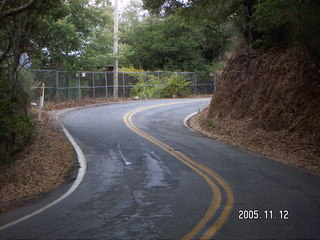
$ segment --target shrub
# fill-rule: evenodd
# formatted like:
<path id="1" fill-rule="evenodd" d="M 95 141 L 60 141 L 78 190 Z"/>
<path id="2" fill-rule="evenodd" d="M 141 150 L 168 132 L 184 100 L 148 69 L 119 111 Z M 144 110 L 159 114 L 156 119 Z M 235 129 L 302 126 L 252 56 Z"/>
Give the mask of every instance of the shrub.
<path id="1" fill-rule="evenodd" d="M 187 86 L 190 86 L 191 82 L 186 80 L 186 77 L 180 74 L 172 74 L 171 76 L 167 77 L 164 79 L 165 87 L 163 88 L 162 95 L 167 98 L 174 97 L 174 96 L 181 97 L 186 97 L 190 95 L 191 95 L 191 88 Z"/>
<path id="2" fill-rule="evenodd" d="M 33 129 L 34 125 L 29 117 L 27 112 L 27 108 L 29 104 L 29 96 L 28 94 L 30 85 L 25 80 L 24 76 L 19 75 L 19 81 L 16 82 L 15 92 L 12 95 L 12 86 L 8 82 L 4 75 L 5 74 L 0 74 L 0 164 L 9 163 L 12 159 L 13 154 L 19 149 L 25 145 L 34 135 Z"/>
<path id="3" fill-rule="evenodd" d="M 163 88 L 164 87 L 162 82 L 161 81 L 157 76 L 153 75 L 149 75 L 148 78 L 150 79 L 140 79 L 131 90 L 131 95 L 135 96 L 139 96 L 141 98 L 160 98 L 162 94 Z"/>
<path id="4" fill-rule="evenodd" d="M 170 98 L 175 96 L 178 97 L 185 97 L 191 95 L 191 87 L 190 89 L 191 82 L 186 80 L 185 76 L 181 74 L 169 72 L 158 72 L 157 75 L 146 72 L 144 70 L 136 69 L 133 66 L 129 68 L 121 68 L 120 72 L 126 72 L 130 77 L 134 78 L 136 82 L 131 90 L 131 96 L 137 96 L 141 98 L 162 98 L 160 97 Z"/>

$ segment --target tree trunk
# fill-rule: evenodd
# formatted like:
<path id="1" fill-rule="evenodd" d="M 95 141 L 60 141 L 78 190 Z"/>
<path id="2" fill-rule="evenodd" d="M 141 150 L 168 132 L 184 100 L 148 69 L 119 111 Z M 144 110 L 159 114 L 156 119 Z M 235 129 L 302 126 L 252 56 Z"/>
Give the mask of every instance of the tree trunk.
<path id="1" fill-rule="evenodd" d="M 253 39 L 252 29 L 250 25 L 250 22 L 252 14 L 252 9 L 255 3 L 255 0 L 244 0 L 243 4 L 244 6 L 244 35 L 247 47 L 246 51 L 248 52 L 246 53 L 250 53 L 252 49 L 251 46 Z"/>

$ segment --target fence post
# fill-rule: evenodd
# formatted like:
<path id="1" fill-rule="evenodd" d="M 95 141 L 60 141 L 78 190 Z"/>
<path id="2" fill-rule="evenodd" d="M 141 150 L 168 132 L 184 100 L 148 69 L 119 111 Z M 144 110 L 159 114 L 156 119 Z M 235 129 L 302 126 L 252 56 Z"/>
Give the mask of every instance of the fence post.
<path id="1" fill-rule="evenodd" d="M 79 95 L 78 93 L 78 99 L 81 100 L 81 83 L 80 82 L 81 74 L 79 74 L 78 81 L 78 91 Z"/>
<path id="2" fill-rule="evenodd" d="M 95 100 L 95 74 L 93 71 L 93 80 L 92 84 L 93 88 L 93 97 Z"/>
<path id="3" fill-rule="evenodd" d="M 41 121 L 42 119 L 41 115 L 42 113 L 42 109 L 44 105 L 44 97 L 45 85 L 46 84 L 42 83 L 40 95 L 39 107 L 38 114 L 38 121 Z"/>
<path id="4" fill-rule="evenodd" d="M 105 72 L 105 79 L 106 93 L 106 99 L 108 99 L 108 89 L 107 76 L 107 72 Z"/>
<path id="5" fill-rule="evenodd" d="M 198 88 L 197 83 L 197 73 L 194 73 L 194 77 L 195 89 L 195 95 L 199 95 L 197 93 L 197 86 Z"/>
<path id="6" fill-rule="evenodd" d="M 59 96 L 59 91 L 58 93 L 59 83 L 59 72 L 60 71 L 56 70 L 56 99 L 58 102 Z"/>
<path id="7" fill-rule="evenodd" d="M 161 99 L 161 89 L 160 91 L 161 85 L 158 90 L 158 98 Z M 160 72 L 159 71 L 157 72 L 158 78 L 158 79 L 160 82 L 162 86 L 162 81 L 160 81 Z"/>
<path id="8" fill-rule="evenodd" d="M 125 85 L 124 72 L 122 72 L 122 81 L 123 95 L 123 99 L 125 99 L 125 93 L 126 95 L 125 89 Z"/>

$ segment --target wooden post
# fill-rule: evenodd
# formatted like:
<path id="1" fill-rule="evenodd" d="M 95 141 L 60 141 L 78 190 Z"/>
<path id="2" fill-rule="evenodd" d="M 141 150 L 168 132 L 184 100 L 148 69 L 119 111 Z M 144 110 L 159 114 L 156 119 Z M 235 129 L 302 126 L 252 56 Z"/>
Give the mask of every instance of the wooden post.
<path id="1" fill-rule="evenodd" d="M 40 100 L 39 104 L 38 117 L 38 121 L 41 121 L 42 119 L 42 109 L 44 105 L 44 95 L 45 85 L 43 82 L 42 85 L 40 93 Z"/>

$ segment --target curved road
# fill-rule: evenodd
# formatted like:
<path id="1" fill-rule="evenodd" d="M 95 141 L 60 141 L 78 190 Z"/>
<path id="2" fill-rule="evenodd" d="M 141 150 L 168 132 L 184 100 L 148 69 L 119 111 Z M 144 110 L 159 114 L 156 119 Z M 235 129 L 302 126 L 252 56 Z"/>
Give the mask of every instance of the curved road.
<path id="1" fill-rule="evenodd" d="M 60 119 L 82 150 L 87 162 L 87 170 L 79 187 L 68 197 L 46 210 L 26 220 L 4 229 L 0 230 L 0 239 L 33 238 L 58 239 L 96 239 L 100 238 L 115 239 L 169 239 L 186 238 L 253 239 L 320 238 L 320 177 L 242 150 L 201 136 L 187 129 L 183 124 L 183 119 L 188 115 L 206 106 L 210 99 L 191 100 L 161 100 L 115 104 L 84 108 L 69 112 Z M 55 191 L 46 195 L 37 202 L 0 216 L 0 228 L 49 204 L 65 193 L 72 185 L 74 179 Z"/>

